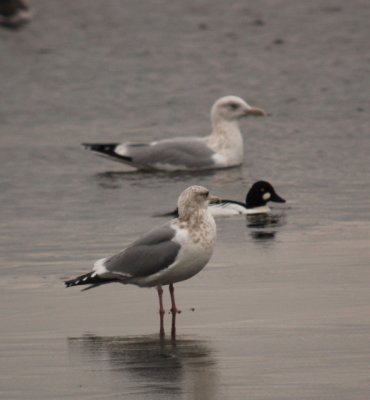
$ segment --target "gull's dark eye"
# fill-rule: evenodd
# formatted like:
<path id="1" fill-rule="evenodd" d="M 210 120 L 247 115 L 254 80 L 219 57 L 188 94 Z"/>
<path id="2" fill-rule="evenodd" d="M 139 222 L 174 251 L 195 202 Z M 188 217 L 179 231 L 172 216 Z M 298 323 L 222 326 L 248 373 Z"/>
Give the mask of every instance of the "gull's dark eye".
<path id="1" fill-rule="evenodd" d="M 232 110 L 235 110 L 239 108 L 239 104 L 235 103 L 230 103 L 229 106 Z"/>
<path id="2" fill-rule="evenodd" d="M 209 195 L 209 191 L 203 191 L 199 193 L 199 196 L 203 199 L 207 199 Z"/>

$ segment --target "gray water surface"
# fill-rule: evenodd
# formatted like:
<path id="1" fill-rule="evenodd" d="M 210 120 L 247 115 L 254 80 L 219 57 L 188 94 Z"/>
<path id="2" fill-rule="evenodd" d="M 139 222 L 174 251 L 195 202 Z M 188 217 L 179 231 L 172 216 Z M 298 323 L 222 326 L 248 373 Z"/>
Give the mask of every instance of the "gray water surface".
<path id="1" fill-rule="evenodd" d="M 366 87 L 369 77 L 370 4 L 366 1 L 220 1 L 156 2 L 80 0 L 72 2 L 33 0 L 34 20 L 19 31 L 0 30 L 0 142 L 1 150 L 0 289 L 0 399 L 138 399 L 365 400 L 370 393 L 370 253 L 369 92 Z M 63 280 L 90 270 L 94 261 L 120 250 L 145 231 L 165 221 L 153 215 L 174 209 L 179 193 L 190 184 L 202 184 L 221 197 L 243 200 L 248 187 L 257 179 L 269 180 L 288 203 L 274 206 L 272 216 L 266 219 L 229 218 L 218 220 L 218 241 L 212 261 L 198 276 L 175 286 L 179 308 L 177 341 L 159 340 L 156 291 L 111 284 L 85 293 L 63 287 Z M 125 173 L 121 166 L 83 151 L 79 144 L 85 141 L 146 141 L 164 137 L 209 134 L 209 109 L 216 98 L 228 94 L 240 95 L 251 104 L 265 109 L 270 116 L 242 121 L 245 143 L 245 163 L 241 168 L 197 173 Z M 170 316 L 165 316 L 165 328 L 170 330 Z M 166 289 L 165 306 L 170 306 Z"/>

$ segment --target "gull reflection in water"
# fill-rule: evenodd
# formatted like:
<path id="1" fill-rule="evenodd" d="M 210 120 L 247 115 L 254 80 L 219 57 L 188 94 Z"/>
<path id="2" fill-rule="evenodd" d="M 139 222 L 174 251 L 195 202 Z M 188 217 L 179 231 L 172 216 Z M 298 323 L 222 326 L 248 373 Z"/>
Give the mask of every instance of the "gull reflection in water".
<path id="1" fill-rule="evenodd" d="M 178 396 L 186 395 L 186 398 L 209 400 L 208 399 L 221 399 L 215 359 L 211 355 L 212 351 L 207 343 L 202 340 L 183 338 L 175 340 L 159 340 L 157 336 L 127 337 L 102 337 L 91 335 L 85 335 L 78 338 L 68 338 L 69 353 L 74 357 L 78 357 L 98 371 L 99 380 L 109 384 L 115 392 L 126 396 L 140 394 L 140 399 L 183 398 Z"/>
<path id="2" fill-rule="evenodd" d="M 134 169 L 118 171 L 107 171 L 97 173 L 91 177 L 98 185 L 106 189 L 118 189 L 128 182 L 135 187 L 150 187 L 157 188 L 163 185 L 172 184 L 177 182 L 193 184 L 197 183 L 201 180 L 206 180 L 205 184 L 207 183 L 218 186 L 235 183 L 241 185 L 248 185 L 243 177 L 241 168 L 229 168 L 231 169 L 219 170 L 182 171 L 138 171 Z"/>

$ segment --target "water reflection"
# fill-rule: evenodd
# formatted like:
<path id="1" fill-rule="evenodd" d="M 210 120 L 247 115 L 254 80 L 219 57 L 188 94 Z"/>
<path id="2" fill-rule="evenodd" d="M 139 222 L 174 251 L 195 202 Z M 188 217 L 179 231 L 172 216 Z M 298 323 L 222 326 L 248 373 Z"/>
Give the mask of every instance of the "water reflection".
<path id="1" fill-rule="evenodd" d="M 220 170 L 186 171 L 175 171 L 171 172 L 157 171 L 138 171 L 134 170 L 130 171 L 107 171 L 95 174 L 94 177 L 100 187 L 115 189 L 120 187 L 122 182 L 129 182 L 135 186 L 142 187 L 151 186 L 154 181 L 157 188 L 159 183 L 160 184 L 175 182 L 184 182 L 189 184 L 202 184 L 202 182 L 206 180 L 209 184 L 213 184 L 217 186 L 221 186 L 225 184 L 236 183 L 246 186 L 249 180 L 243 176 L 243 170 L 239 167 Z"/>
<path id="2" fill-rule="evenodd" d="M 250 232 L 250 235 L 254 240 L 259 241 L 266 241 L 275 239 L 276 232 L 274 231 L 256 231 L 258 230 Z"/>
<path id="3" fill-rule="evenodd" d="M 255 241 L 264 243 L 270 241 L 274 240 L 278 231 L 278 228 L 286 224 L 285 214 L 258 214 L 254 215 L 247 215 L 247 228 L 252 228 L 250 235 Z"/>
<path id="4" fill-rule="evenodd" d="M 85 335 L 78 338 L 68 338 L 68 345 L 71 353 L 78 356 L 88 363 L 99 369 L 99 374 L 106 375 L 116 375 L 108 380 L 114 380 L 115 392 L 117 388 L 117 376 L 120 387 L 124 394 L 140 393 L 141 398 L 155 399 L 163 398 L 163 395 L 174 395 L 173 399 L 180 394 L 186 394 L 195 399 L 215 399 L 220 398 L 215 359 L 211 356 L 212 350 L 205 341 L 194 339 L 180 338 L 176 340 L 165 339 L 159 340 L 157 336 L 128 337 L 101 337 L 93 335 Z"/>

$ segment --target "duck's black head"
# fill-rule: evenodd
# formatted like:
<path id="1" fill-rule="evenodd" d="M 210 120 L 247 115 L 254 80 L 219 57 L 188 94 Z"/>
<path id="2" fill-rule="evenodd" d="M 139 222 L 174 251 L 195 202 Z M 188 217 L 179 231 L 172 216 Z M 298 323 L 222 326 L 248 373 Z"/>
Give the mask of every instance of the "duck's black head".
<path id="1" fill-rule="evenodd" d="M 258 207 L 266 205 L 269 201 L 281 203 L 285 203 L 286 201 L 276 193 L 274 188 L 269 182 L 265 181 L 258 181 L 253 184 L 246 197 L 246 202 L 247 208 L 251 208 Z"/>

